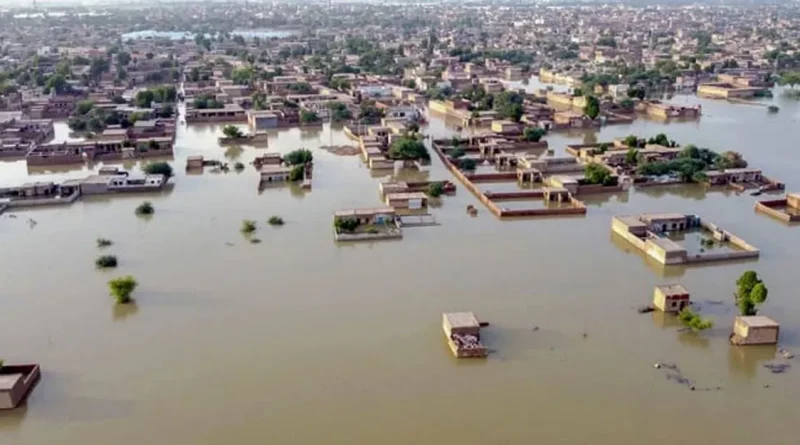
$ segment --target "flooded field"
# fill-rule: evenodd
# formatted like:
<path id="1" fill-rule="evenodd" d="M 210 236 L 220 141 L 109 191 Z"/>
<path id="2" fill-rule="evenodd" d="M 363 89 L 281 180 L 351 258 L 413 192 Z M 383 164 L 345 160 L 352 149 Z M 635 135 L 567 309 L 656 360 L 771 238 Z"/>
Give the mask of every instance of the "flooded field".
<path id="1" fill-rule="evenodd" d="M 138 443 L 165 444 L 275 443 L 284 444 L 532 443 L 666 445 L 689 441 L 749 445 L 755 436 L 764 444 L 780 445 L 797 442 L 795 395 L 800 389 L 800 365 L 779 376 L 763 367 L 777 360 L 776 348 L 733 348 L 727 341 L 735 311 L 732 300 L 735 279 L 746 269 L 756 269 L 769 286 L 769 299 L 761 311 L 781 322 L 781 347 L 800 353 L 800 279 L 795 273 L 800 230 L 754 212 L 755 197 L 693 187 L 670 187 L 586 198 L 588 214 L 580 217 L 499 221 L 464 187 L 431 210 L 441 226 L 404 229 L 404 240 L 339 246 L 333 241 L 331 214 L 338 209 L 379 206 L 378 182 L 393 172 L 370 173 L 358 156 L 338 156 L 318 147 L 351 144 L 342 132 L 327 125 L 317 130 L 294 129 L 271 133 L 267 148 L 217 146 L 220 125 L 181 127 L 174 156 L 175 186 L 170 193 L 81 200 L 68 207 L 20 211 L 0 216 L 0 356 L 8 362 L 41 362 L 44 376 L 24 409 L 0 413 L 0 443 L 13 445 Z M 786 183 L 789 191 L 800 190 L 800 167 L 796 153 L 800 130 L 800 104 L 775 98 L 782 111 L 771 116 L 764 108 L 685 98 L 680 103 L 702 103 L 704 116 L 699 122 L 665 124 L 645 120 L 592 133 L 553 134 L 546 137 L 558 155 L 568 143 L 664 132 L 680 143 L 741 152 L 751 165 Z M 610 232 L 611 215 L 648 212 L 696 213 L 739 235 L 762 251 L 758 261 L 664 268 L 654 265 Z M 250 162 L 262 152 L 286 152 L 305 146 L 316 157 L 311 191 L 285 186 L 258 191 L 259 176 Z M 650 303 L 654 285 L 682 282 L 716 327 L 700 335 L 683 332 L 671 316 L 636 313 L 636 307 Z M 441 312 L 469 310 L 492 324 L 485 331 L 487 346 L 495 351 L 486 361 L 456 361 L 441 333 Z M 84 176 L 101 166 L 28 170 L 24 161 L 0 162 L 0 185 Z M 110 278 L 129 273 L 139 281 L 134 307 L 116 307 L 105 286 Z M 192 155 L 247 164 L 243 172 L 185 174 L 185 159 Z M 120 266 L 111 272 L 95 270 L 98 236 L 115 242 L 104 252 L 118 255 Z M 402 178 L 454 179 L 435 157 L 429 172 L 401 171 Z M 239 231 L 243 219 L 256 220 L 259 244 L 250 244 Z M 696 391 L 670 377 L 671 370 L 653 368 L 655 362 L 674 363 Z M 145 199 L 152 202 L 156 212 L 148 221 L 134 215 L 134 208 Z M 427 131 L 434 137 L 451 137 L 455 130 L 434 119 Z M 280 215 L 287 223 L 279 228 L 266 225 L 269 216 Z M 684 417 L 679 428 L 664 428 L 664 419 L 674 419 Z M 477 218 L 465 214 L 467 204 L 479 208 Z"/>

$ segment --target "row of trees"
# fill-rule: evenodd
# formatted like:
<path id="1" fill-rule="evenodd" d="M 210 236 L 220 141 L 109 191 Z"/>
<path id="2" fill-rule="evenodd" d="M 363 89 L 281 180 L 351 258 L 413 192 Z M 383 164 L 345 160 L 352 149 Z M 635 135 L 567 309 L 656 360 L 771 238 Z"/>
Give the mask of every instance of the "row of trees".
<path id="1" fill-rule="evenodd" d="M 705 178 L 705 171 L 712 169 L 720 169 L 743 168 L 748 165 L 739 152 L 727 151 L 720 154 L 706 148 L 699 148 L 693 145 L 687 145 L 675 160 L 641 163 L 637 155 L 635 160 L 638 165 L 637 173 L 644 175 L 651 175 L 655 176 L 676 174 L 683 180 L 689 182 L 702 182 Z"/>

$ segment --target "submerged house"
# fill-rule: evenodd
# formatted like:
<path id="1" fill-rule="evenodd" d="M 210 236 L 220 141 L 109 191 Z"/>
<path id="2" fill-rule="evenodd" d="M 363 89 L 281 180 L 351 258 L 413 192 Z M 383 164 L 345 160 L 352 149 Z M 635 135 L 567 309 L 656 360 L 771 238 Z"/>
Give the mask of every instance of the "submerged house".
<path id="1" fill-rule="evenodd" d="M 481 343 L 480 335 L 481 325 L 476 316 L 471 312 L 460 312 L 456 313 L 443 313 L 443 330 L 447 339 L 449 347 L 457 358 L 482 358 L 488 356 L 488 348 Z"/>
<path id="2" fill-rule="evenodd" d="M 653 299 L 653 306 L 663 312 L 678 313 L 690 304 L 690 295 L 684 286 L 679 284 L 674 284 L 672 285 L 661 285 L 655 287 Z"/>
<path id="3" fill-rule="evenodd" d="M 18 407 L 30 393 L 40 378 L 40 369 L 39 365 L 33 364 L 28 365 L 5 365 L 0 368 L 0 410 L 7 409 L 12 409 Z"/>
<path id="4" fill-rule="evenodd" d="M 280 183 L 289 181 L 292 168 L 286 166 L 271 164 L 265 164 L 260 167 L 260 178 L 261 183 Z"/>
<path id="5" fill-rule="evenodd" d="M 734 322 L 733 331 L 730 338 L 731 343 L 738 345 L 758 345 L 777 344 L 779 337 L 780 325 L 770 318 L 765 316 L 737 316 Z"/>

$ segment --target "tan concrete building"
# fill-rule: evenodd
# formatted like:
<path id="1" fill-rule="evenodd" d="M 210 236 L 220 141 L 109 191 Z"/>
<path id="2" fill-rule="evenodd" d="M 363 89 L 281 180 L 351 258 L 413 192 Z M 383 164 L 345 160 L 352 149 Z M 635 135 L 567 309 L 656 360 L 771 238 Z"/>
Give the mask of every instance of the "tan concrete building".
<path id="1" fill-rule="evenodd" d="M 777 344 L 779 337 L 779 324 L 770 318 L 765 316 L 737 316 L 734 322 L 733 332 L 730 339 L 733 344 L 740 345 L 756 345 Z"/>
<path id="2" fill-rule="evenodd" d="M 679 284 L 675 284 L 671 285 L 660 285 L 655 287 L 653 299 L 653 306 L 661 311 L 675 313 L 679 312 L 690 304 L 690 296 L 685 287 Z"/>
<path id="3" fill-rule="evenodd" d="M 456 313 L 443 313 L 443 330 L 448 341 L 448 344 L 456 357 L 461 358 L 477 358 L 488 356 L 488 349 L 480 341 L 480 334 L 481 324 L 472 312 L 460 312 Z"/>

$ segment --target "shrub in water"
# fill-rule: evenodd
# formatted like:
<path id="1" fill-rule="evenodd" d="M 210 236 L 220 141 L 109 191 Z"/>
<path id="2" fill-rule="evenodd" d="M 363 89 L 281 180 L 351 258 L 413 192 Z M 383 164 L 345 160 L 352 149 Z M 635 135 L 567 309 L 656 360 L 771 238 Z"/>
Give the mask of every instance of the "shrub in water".
<path id="1" fill-rule="evenodd" d="M 117 267 L 117 258 L 112 255 L 104 255 L 96 259 L 95 263 L 98 268 L 110 268 Z"/>

